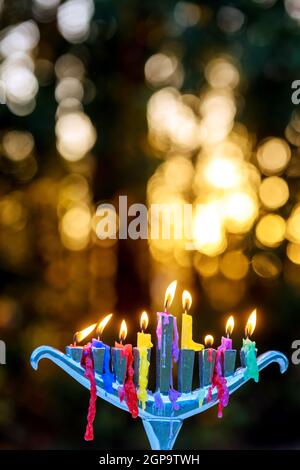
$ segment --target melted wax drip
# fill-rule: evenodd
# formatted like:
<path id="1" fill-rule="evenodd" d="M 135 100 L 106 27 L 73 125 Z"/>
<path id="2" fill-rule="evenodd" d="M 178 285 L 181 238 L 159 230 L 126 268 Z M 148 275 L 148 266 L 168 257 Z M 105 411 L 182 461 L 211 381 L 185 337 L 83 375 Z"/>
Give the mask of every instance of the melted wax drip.
<path id="1" fill-rule="evenodd" d="M 169 396 L 170 401 L 172 404 L 172 408 L 175 412 L 176 411 L 180 409 L 180 405 L 177 402 L 178 399 L 181 395 L 181 393 L 176 390 L 172 388 L 170 388 L 168 396 Z"/>
<path id="2" fill-rule="evenodd" d="M 256 382 L 260 381 L 259 380 L 259 372 L 258 368 L 255 348 L 256 344 L 254 341 L 247 340 L 243 340 L 243 346 L 242 350 L 244 350 L 246 361 L 246 368 L 244 373 L 244 377 L 245 379 L 252 378 Z"/>
<path id="3" fill-rule="evenodd" d="M 162 347 L 162 320 L 164 325 L 169 324 L 169 314 L 165 312 L 158 312 L 158 320 L 156 332 L 157 336 L 158 346 L 159 351 Z M 172 358 L 175 363 L 178 361 L 179 355 L 179 347 L 178 345 L 179 341 L 179 337 L 177 325 L 176 317 L 173 317 L 173 327 L 172 350 Z M 173 388 L 173 374 L 172 376 L 173 368 L 173 364 L 172 362 L 170 385 L 168 396 L 172 404 L 172 410 L 178 410 L 181 406 L 176 402 L 181 395 L 182 394 Z M 154 394 L 155 406 L 158 409 L 163 409 L 163 402 L 160 395 L 159 390 Z"/>
<path id="4" fill-rule="evenodd" d="M 133 381 L 134 371 L 133 366 L 133 362 L 132 345 L 128 344 L 123 347 L 122 351 L 122 355 L 126 357 L 126 376 L 124 385 L 118 389 L 118 394 L 121 402 L 125 398 L 127 406 L 130 412 L 132 417 L 135 418 L 138 416 L 138 409 L 137 402 L 138 398 L 137 395 L 136 388 Z"/>
<path id="5" fill-rule="evenodd" d="M 148 374 L 150 363 L 148 359 L 148 353 L 147 348 L 143 348 L 145 347 L 139 349 L 140 359 L 139 381 L 139 387 L 138 398 L 140 401 L 142 405 L 142 409 L 145 410 L 148 395 L 147 392 L 148 378 Z"/>
<path id="6" fill-rule="evenodd" d="M 178 342 L 179 338 L 177 324 L 176 318 L 175 316 L 173 322 L 174 326 L 173 336 L 172 349 L 172 353 L 173 359 L 175 363 L 178 361 L 179 355 L 179 351 Z"/>
<path id="7" fill-rule="evenodd" d="M 222 365 L 224 360 L 224 352 L 225 348 L 223 346 L 219 346 L 218 350 L 216 352 L 216 358 L 215 363 L 212 380 L 212 384 L 209 388 L 207 398 L 208 403 L 212 398 L 212 392 L 215 387 L 217 388 L 217 397 L 219 401 L 218 406 L 218 417 L 222 419 L 223 412 L 223 408 L 227 406 L 229 401 L 229 392 L 227 386 L 227 382 L 225 377 L 223 377 L 222 369 Z"/>
<path id="8" fill-rule="evenodd" d="M 161 395 L 159 391 L 156 391 L 154 394 L 154 400 L 155 408 L 160 409 L 158 410 L 162 410 L 164 408 L 163 401 Z"/>
<path id="9" fill-rule="evenodd" d="M 86 430 L 84 438 L 87 441 L 92 441 L 94 438 L 93 423 L 95 418 L 96 412 L 96 406 L 97 394 L 95 378 L 94 369 L 94 364 L 92 350 L 90 342 L 89 344 L 83 347 L 83 352 L 81 362 L 82 367 L 86 370 L 84 375 L 90 382 L 90 399 L 88 412 L 87 419 L 87 423 Z"/>

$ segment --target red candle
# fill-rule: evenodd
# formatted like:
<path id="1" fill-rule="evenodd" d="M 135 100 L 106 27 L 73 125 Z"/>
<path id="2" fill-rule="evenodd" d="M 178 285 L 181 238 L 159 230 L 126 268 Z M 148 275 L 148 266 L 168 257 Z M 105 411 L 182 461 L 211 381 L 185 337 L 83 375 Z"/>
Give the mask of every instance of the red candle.
<path id="1" fill-rule="evenodd" d="M 121 326 L 120 333 L 120 342 L 115 342 L 115 347 L 122 350 L 122 354 L 126 359 L 126 372 L 125 376 L 124 385 L 119 388 L 118 392 L 120 400 L 121 401 L 125 400 L 128 408 L 133 418 L 136 418 L 138 415 L 138 401 L 136 388 L 133 379 L 134 375 L 133 362 L 133 348 L 131 344 L 127 344 L 123 345 L 123 341 L 126 339 L 127 333 L 127 328 L 126 323 L 123 319 Z"/>

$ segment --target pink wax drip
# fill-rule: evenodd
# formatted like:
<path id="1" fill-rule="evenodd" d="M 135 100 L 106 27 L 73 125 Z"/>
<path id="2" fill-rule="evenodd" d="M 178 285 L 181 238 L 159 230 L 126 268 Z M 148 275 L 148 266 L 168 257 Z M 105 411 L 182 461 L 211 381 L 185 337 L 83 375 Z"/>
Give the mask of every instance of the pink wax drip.
<path id="1" fill-rule="evenodd" d="M 213 356 L 212 354 L 213 350 L 214 349 L 210 348 L 208 350 L 208 362 L 212 362 Z"/>
<path id="2" fill-rule="evenodd" d="M 226 379 L 223 375 L 224 352 L 226 348 L 222 345 L 218 347 L 216 352 L 216 356 L 213 374 L 212 380 L 212 384 L 209 388 L 207 398 L 208 403 L 212 398 L 212 392 L 215 387 L 217 388 L 217 399 L 219 400 L 218 407 L 218 417 L 222 419 L 223 413 L 223 408 L 227 406 L 229 401 L 229 393 Z"/>
<path id="3" fill-rule="evenodd" d="M 157 339 L 158 349 L 161 350 L 162 342 L 162 313 L 158 312 L 157 315 L 158 320 L 156 332 L 157 336 Z"/>
<path id="4" fill-rule="evenodd" d="M 222 335 L 221 342 L 221 346 L 225 348 L 223 349 L 230 350 L 232 349 L 232 339 L 228 337 L 223 337 Z"/>
<path id="5" fill-rule="evenodd" d="M 172 355 L 174 362 L 177 362 L 179 357 L 179 349 L 178 345 L 179 337 L 176 318 L 175 316 L 173 321 L 174 329 L 173 334 L 172 351 Z"/>
<path id="6" fill-rule="evenodd" d="M 86 370 L 84 375 L 90 382 L 90 399 L 88 412 L 87 419 L 87 424 L 84 439 L 87 441 L 93 441 L 94 437 L 93 425 L 96 413 L 96 406 L 97 394 L 95 378 L 94 369 L 94 363 L 91 344 L 90 343 L 83 347 L 82 359 L 81 360 L 81 366 Z"/>

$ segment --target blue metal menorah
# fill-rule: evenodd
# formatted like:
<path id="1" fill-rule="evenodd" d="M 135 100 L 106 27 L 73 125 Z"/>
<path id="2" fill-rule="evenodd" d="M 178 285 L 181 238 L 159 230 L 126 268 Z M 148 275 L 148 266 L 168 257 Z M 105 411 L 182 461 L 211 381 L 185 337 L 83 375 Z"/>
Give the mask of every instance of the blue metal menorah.
<path id="1" fill-rule="evenodd" d="M 152 449 L 159 450 L 171 450 L 173 447 L 184 420 L 192 416 L 205 411 L 218 403 L 217 392 L 213 392 L 212 399 L 208 402 L 206 399 L 208 386 L 186 393 L 182 393 L 177 402 L 179 406 L 177 410 L 174 410 L 172 404 L 167 395 L 162 395 L 163 406 L 160 410 L 156 406 L 153 394 L 149 393 L 145 409 L 139 408 L 139 416 L 142 420 L 148 438 Z M 40 359 L 47 358 L 60 367 L 81 384 L 85 387 L 89 389 L 90 385 L 89 380 L 84 377 L 84 370 L 79 361 L 74 360 L 69 356 L 50 346 L 41 346 L 32 353 L 31 360 L 32 367 L 37 370 Z M 102 376 L 95 371 L 95 375 L 97 390 L 97 395 L 113 405 L 126 411 L 128 411 L 126 403 L 119 401 L 118 392 L 119 383 L 113 382 L 113 392 L 109 393 L 105 391 Z M 280 368 L 280 372 L 283 373 L 288 369 L 288 359 L 283 353 L 276 351 L 270 351 L 260 355 L 257 359 L 259 372 L 273 362 L 277 362 Z M 245 368 L 241 367 L 236 370 L 232 375 L 226 377 L 228 389 L 230 394 L 234 392 L 250 379 L 244 377 Z"/>

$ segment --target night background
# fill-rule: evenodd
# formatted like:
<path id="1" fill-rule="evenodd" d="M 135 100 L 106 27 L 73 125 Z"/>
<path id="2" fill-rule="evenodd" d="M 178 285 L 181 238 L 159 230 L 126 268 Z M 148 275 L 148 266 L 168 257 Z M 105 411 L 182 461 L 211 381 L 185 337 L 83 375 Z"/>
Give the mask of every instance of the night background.
<path id="1" fill-rule="evenodd" d="M 300 6 L 298 0 L 175 1 L 45 0 L 0 0 L 0 97 L 0 160 L 0 338 L 7 344 L 7 364 L 0 366 L 0 449 L 145 449 L 149 446 L 140 420 L 98 399 L 94 442 L 86 443 L 83 438 L 90 393 L 50 361 L 42 361 L 37 373 L 30 366 L 31 351 L 45 343 L 63 351 L 75 333 L 112 311 L 115 315 L 103 334 L 103 341 L 112 345 L 118 338 L 120 321 L 125 318 L 128 325 L 128 342 L 135 345 L 141 311 L 147 310 L 150 316 L 149 331 L 155 339 L 156 313 L 162 309 L 165 289 L 172 280 L 178 279 L 177 293 L 171 309 L 181 326 L 181 291 L 188 288 L 193 297 L 194 340 L 200 342 L 210 332 L 218 346 L 229 313 L 235 315 L 234 347 L 240 350 L 245 324 L 251 311 L 257 307 L 257 325 L 253 337 L 260 352 L 277 349 L 291 357 L 293 340 L 300 339 L 300 112 L 292 102 L 292 82 L 300 78 Z M 292 364 L 283 376 L 275 363 L 261 373 L 258 385 L 251 381 L 233 395 L 221 421 L 215 407 L 185 421 L 174 449 L 244 449 L 253 448 L 298 449 L 300 441 L 293 425 L 300 417 L 300 367 Z M 96 234 L 98 205 L 106 201 L 118 206 L 118 195 L 128 195 L 128 203 L 199 203 L 202 208 L 193 230 L 194 250 L 186 250 L 185 240 L 100 240 Z M 151 383 L 154 387 L 155 362 L 151 364 Z"/>

